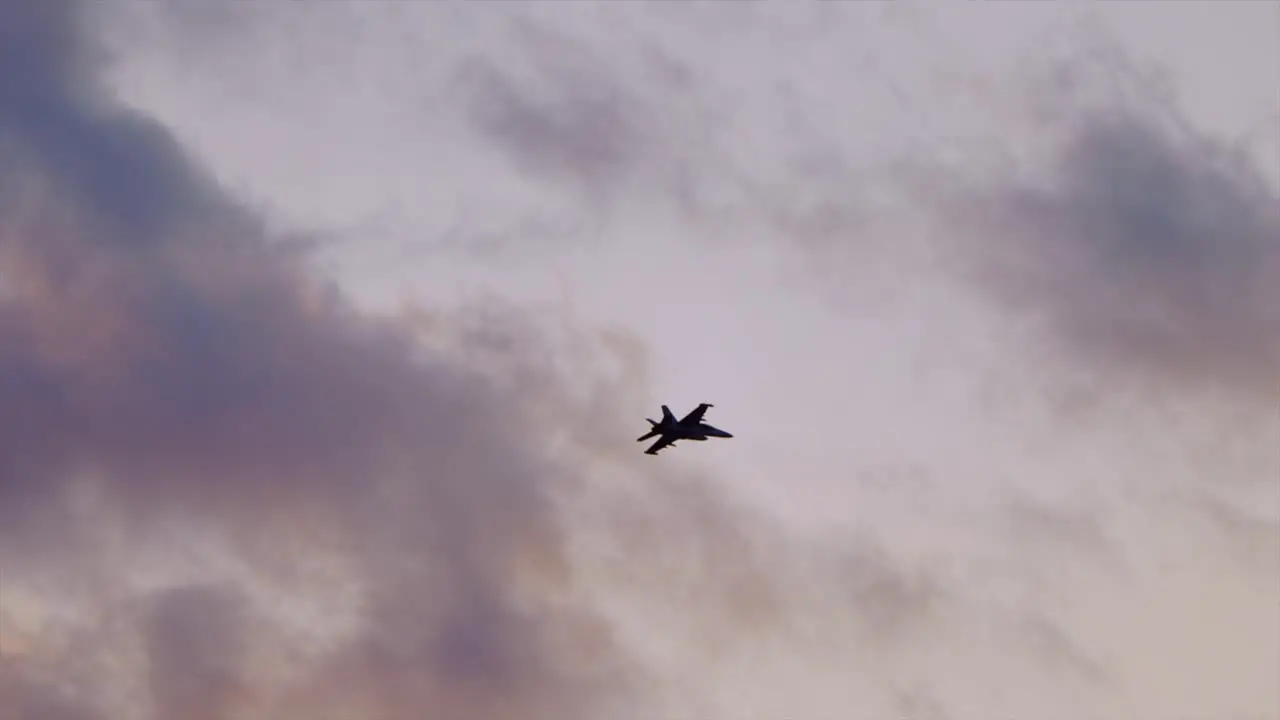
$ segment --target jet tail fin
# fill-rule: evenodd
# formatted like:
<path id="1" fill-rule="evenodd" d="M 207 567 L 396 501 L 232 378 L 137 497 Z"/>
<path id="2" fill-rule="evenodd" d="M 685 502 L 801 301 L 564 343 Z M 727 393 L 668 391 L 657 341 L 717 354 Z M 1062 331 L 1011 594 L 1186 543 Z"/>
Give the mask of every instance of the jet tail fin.
<path id="1" fill-rule="evenodd" d="M 651 430 L 637 439 L 637 442 L 643 441 L 660 434 L 660 429 L 658 423 L 650 419 L 647 419 L 651 426 Z"/>
<path id="2" fill-rule="evenodd" d="M 676 419 L 671 411 L 668 406 L 662 404 L 661 408 L 663 412 L 663 424 L 675 424 Z"/>

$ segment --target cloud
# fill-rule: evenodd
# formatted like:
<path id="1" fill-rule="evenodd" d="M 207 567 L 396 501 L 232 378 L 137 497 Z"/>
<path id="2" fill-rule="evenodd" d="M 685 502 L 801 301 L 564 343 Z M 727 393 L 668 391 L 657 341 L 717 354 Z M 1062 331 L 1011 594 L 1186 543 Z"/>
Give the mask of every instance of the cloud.
<path id="1" fill-rule="evenodd" d="M 579 473 L 541 445 L 549 437 L 529 418 L 571 410 L 534 332 L 512 333 L 497 325 L 463 338 L 471 355 L 502 357 L 508 382 L 420 344 L 398 322 L 359 316 L 186 155 L 163 126 L 109 102 L 96 80 L 74 2 L 0 3 L 0 299 L 0 557 L 9 587 L 37 589 L 50 614 L 73 609 L 93 619 L 103 601 L 142 598 L 149 609 L 126 623 L 130 630 L 88 642 L 117 659 L 90 672 L 94 682 L 72 688 L 106 716 L 224 718 L 247 712 L 318 717 L 350 703 L 381 718 L 419 717 L 424 708 L 459 718 L 592 717 L 601 689 L 627 689 L 629 678 L 605 628 L 587 607 L 552 602 L 574 579 L 563 572 L 568 543 L 555 498 Z M 267 611 L 251 589 L 287 579 L 310 592 L 342 598 L 348 626 L 330 619 L 290 640 L 281 630 L 250 632 L 251 622 Z M 76 716 L 53 693 L 22 679 L 3 699 L 18 698 L 20 718 Z M 298 678 L 273 684 L 256 674 L 262 662 L 292 665 Z M 142 664 L 128 662 L 136 639 L 145 638 Z M 5 661 L 26 667 L 41 660 L 22 656 Z M 230 581 L 250 599 L 217 588 Z M 509 381 L 516 376 L 531 383 L 525 391 Z M 95 696 L 104 682 L 121 689 Z"/>
<path id="2" fill-rule="evenodd" d="M 503 70 L 478 60 L 464 67 L 461 80 L 470 91 L 467 106 L 473 122 L 518 168 L 537 177 L 545 174 L 573 182 L 585 192 L 602 185 L 615 185 L 631 174 L 643 155 L 645 138 L 634 116 L 641 108 L 619 86 L 586 69 L 596 63 L 562 63 L 559 69 L 542 69 L 553 48 L 569 42 L 550 39 L 536 44 L 549 46 L 521 56 L 541 71 L 536 82 L 520 82 Z"/>
<path id="3" fill-rule="evenodd" d="M 1190 127 L 1167 95 L 1114 90 L 1109 103 L 1086 102 L 1084 93 L 1150 79 L 1116 58 L 1118 84 L 1088 83 L 1085 72 L 1052 74 L 1029 99 L 1053 97 L 1039 106 L 1053 142 L 1054 156 L 1046 168 L 980 180 L 957 192 L 943 215 L 960 221 L 961 234 L 980 238 L 979 243 L 962 243 L 981 289 L 1010 316 L 1035 322 L 1059 350 L 1092 365 L 1150 381 L 1180 383 L 1185 387 L 1226 389 L 1247 397 L 1274 397 L 1275 369 L 1280 365 L 1280 202 L 1251 157 Z"/>
<path id="4" fill-rule="evenodd" d="M 190 717 L 196 720 L 213 720 L 230 716 L 242 680 L 238 676 L 241 667 L 245 638 L 234 597 L 215 589 L 199 587 L 182 587 L 160 593 L 154 599 L 147 631 L 147 651 L 150 681 L 157 715 L 161 717 Z"/>
<path id="5" fill-rule="evenodd" d="M 448 82 L 463 117 L 464 138 L 501 157 L 533 186 L 558 188 L 576 200 L 575 209 L 587 218 L 610 220 L 638 210 L 640 217 L 668 216 L 698 220 L 713 219 L 763 195 L 738 165 L 744 159 L 734 143 L 741 119 L 726 114 L 725 104 L 737 90 L 697 66 L 705 59 L 694 57 L 651 30 L 676 13 L 683 28 L 714 27 L 727 16 L 715 8 L 666 8 L 656 3 L 601 10 L 624 31 L 602 35 L 560 14 L 522 10 L 496 23 L 504 46 L 465 54 L 451 71 Z"/>
<path id="6" fill-rule="evenodd" d="M 1214 627 L 1197 636 L 1204 587 L 1217 612 L 1265 632 L 1274 615 L 1260 590 L 1274 574 L 1274 525 L 1226 509 L 1211 527 L 1221 542 L 1191 553 L 1207 535 L 1149 503 L 1105 505 L 1074 489 L 1102 465 L 1159 476 L 1157 470 L 1058 422 L 1024 424 L 976 408 L 904 432 L 894 460 L 933 468 L 887 478 L 895 496 L 861 491 L 843 508 L 864 533 L 830 547 L 799 542 L 759 513 L 712 490 L 725 479 L 638 457 L 630 424 L 648 393 L 648 349 L 625 329 L 592 336 L 547 313 L 491 303 L 461 313 L 430 308 L 404 318 L 363 317 L 199 166 L 162 126 L 108 102 L 75 31 L 76 5 L 0 3 L 0 26 L 46 42 L 3 44 L 7 72 L 0 158 L 0 539 L 3 701 L 24 717 L 379 718 L 679 717 L 840 716 L 851 712 L 963 718 L 1008 715 L 1160 716 L 1161 698 L 1182 688 L 1193 711 L 1266 707 L 1276 647 Z M 759 110 L 797 101 L 796 117 L 833 117 L 803 91 L 771 95 L 774 82 L 750 83 L 752 107 L 735 105 L 723 73 L 744 58 L 717 44 L 718 66 L 699 41 L 664 46 L 648 76 L 608 52 L 565 59 L 566 38 L 522 25 L 528 66 L 490 51 L 458 76 L 453 62 L 430 65 L 471 91 L 457 110 L 487 144 L 539 182 L 612 190 L 654 180 L 648 198 L 613 192 L 620 208 L 642 205 L 688 169 L 696 192 L 743 169 L 761 204 L 727 202 L 743 225 L 763 223 L 847 284 L 846 261 L 866 265 L 866 244 L 897 253 L 897 212 L 937 209 L 908 197 L 882 217 L 875 170 L 858 169 L 830 138 L 798 131 L 783 148 L 763 142 L 787 124 Z M 1105 179 L 1108 154 L 1071 150 L 1042 181 L 965 185 L 967 215 L 944 215 L 958 232 L 1004 231 L 966 246 L 995 278 L 1010 257 L 1053 277 L 1047 240 L 1017 229 L 1048 204 L 1064 238 L 1087 235 L 1064 208 L 1107 206 L 1074 176 Z M 1031 297 L 1075 358 L 1107 369 L 1160 367 L 1164 356 L 1114 350 L 1059 318 L 1072 310 L 1062 289 Z M 887 375 L 885 395 L 839 409 L 833 423 L 814 405 L 793 405 L 819 439 L 861 453 L 872 428 L 906 376 Z M 332 93 L 323 49 L 347 36 L 358 11 L 343 7 L 334 33 L 299 43 L 320 55 L 276 59 Z M 832 462 L 771 478 L 788 501 L 866 469 Z M 1096 265 L 1129 237 L 1124 221 L 1094 222 L 1122 239 L 1063 252 L 1123 300 L 1127 286 Z M 1216 677 L 1218 695 L 1193 696 L 1197 683 L 1160 684 L 1179 674 L 1228 666 L 1222 656 L 1258 670 Z M 921 257 L 906 257 L 882 277 L 885 292 L 920 286 Z M 1189 135 L 1176 127 L 1122 168 L 1181 152 Z M 1016 504 L 981 475 L 1019 474 L 1038 499 Z M 209 38 L 256 70 L 260 46 L 217 32 Z M 1067 115 L 1064 148 L 1107 144 L 1080 131 L 1086 115 Z M 1009 449 L 1039 434 L 1060 451 L 1023 459 Z M 678 34 L 643 12 L 630 18 L 647 39 Z M 803 396 L 817 365 L 776 371 Z M 972 357 L 943 353 L 959 385 L 971 380 Z M 469 160 L 471 135 L 409 139 L 433 150 L 455 140 Z M 508 197 L 484 194 L 485 219 L 502 225 Z M 1176 663 L 1154 662 L 1148 649 L 1159 635 Z M 1161 575 L 1170 556 L 1183 562 L 1182 586 Z M 225 21 L 253 29 L 257 10 L 240 9 Z M 1258 467 L 1250 455 L 1222 474 L 1240 476 Z M 921 351 L 944 347 L 932 331 L 920 333 Z M 814 378 L 820 396 L 845 377 Z M 199 32 L 202 16 L 183 15 L 184 32 Z M 423 68 L 394 52 L 385 66 Z M 849 375 L 875 370 L 851 354 Z M 744 451 L 781 441 L 761 432 Z M 760 143 L 734 155 L 749 128 Z M 399 34 L 410 14 L 382 19 Z M 956 323 L 954 335 L 981 336 L 974 326 Z M 1098 132 L 1127 149 L 1124 131 Z M 950 421 L 990 429 L 963 435 Z M 764 321 L 749 343 L 769 342 Z M 1222 562 L 1248 550 L 1252 564 Z M 664 106 L 659 88 L 682 93 Z"/>
<path id="7" fill-rule="evenodd" d="M 755 635 L 786 626 L 795 603 L 776 578 L 794 547 L 772 532 L 770 522 L 706 490 L 707 477 L 633 467 L 634 432 L 619 425 L 645 379 L 644 348 L 622 331 L 558 339 L 534 314 L 494 302 L 462 311 L 387 318 L 362 315 L 307 265 L 309 259 L 212 178 L 163 125 L 112 101 L 95 71 L 93 38 L 82 34 L 85 6 L 73 2 L 27 3 L 0 1 L 0 28 L 21 30 L 0 54 L 0 413 L 0 563 L 6 570 L 0 612 L 24 639 L 21 651 L 0 648 L 7 675 L 0 702 L 19 708 L 17 717 L 275 717 L 420 717 L 423 710 L 474 719 L 595 717 L 643 700 L 656 669 L 634 654 L 611 614 L 631 602 L 727 652 Z M 583 131 L 527 116 L 522 86 L 481 101 L 496 137 L 550 141 L 586 182 L 628 160 L 626 121 L 576 150 Z M 599 348 L 612 354 L 617 373 L 605 374 Z M 636 486 L 608 485 L 599 476 L 622 477 Z M 625 554 L 625 573 L 608 569 Z"/>
<path id="8" fill-rule="evenodd" d="M 0 658 L 0 706 L 13 713 L 12 717 L 39 720 L 100 720 L 102 716 L 95 712 L 90 704 L 76 698 L 74 694 L 58 687 L 56 683 L 35 677 L 18 663 Z"/>

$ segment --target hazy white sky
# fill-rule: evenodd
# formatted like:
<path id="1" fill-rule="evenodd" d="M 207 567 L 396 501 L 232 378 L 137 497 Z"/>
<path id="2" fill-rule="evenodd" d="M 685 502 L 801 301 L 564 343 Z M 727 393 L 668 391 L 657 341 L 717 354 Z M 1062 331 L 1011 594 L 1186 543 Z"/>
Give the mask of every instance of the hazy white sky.
<path id="1" fill-rule="evenodd" d="M 368 312 L 395 316 L 413 309 L 429 342 L 466 307 L 515 305 L 535 312 L 514 319 L 564 363 L 581 362 L 561 395 L 548 375 L 499 371 L 495 403 L 538 424 L 463 435 L 500 456 L 518 436 L 572 468 L 573 481 L 547 481 L 564 512 L 573 605 L 599 614 L 615 635 L 593 664 L 610 669 L 601 717 L 845 720 L 965 718 L 1259 720 L 1280 716 L 1280 486 L 1276 378 L 1280 341 L 1280 4 L 1261 2 L 1094 3 L 342 2 L 304 3 L 130 3 L 82 8 L 79 15 L 107 50 L 103 81 L 120 102 L 153 119 L 274 232 L 316 241 L 314 265 Z M 437 694 L 410 691 L 417 665 L 388 658 L 366 684 L 321 708 L 281 690 L 349 676 L 344 660 L 283 672 L 290 632 L 271 630 L 244 666 L 246 692 L 199 717 L 422 717 Z M 31 627 L 51 614 L 32 573 L 0 595 L 17 645 L 92 698 L 83 717 L 145 717 L 184 706 L 129 669 L 65 665 L 68 646 Z M 179 571 L 132 564 L 114 597 L 214 577 L 252 591 L 259 623 L 339 626 L 364 611 L 360 600 L 316 599 L 230 550 Z M 587 696 L 578 686 L 521 674 L 485 702 L 446 693 L 450 718 L 552 717 L 578 705 L 539 704 L 544 693 Z M 700 401 L 714 403 L 707 420 L 737 435 L 644 456 L 635 440 L 665 402 L 679 415 Z M 448 530 L 450 538 L 522 526 L 523 501 L 493 501 L 494 484 L 450 498 L 479 529 Z M 379 581 L 399 589 L 437 561 L 437 546 L 377 540 Z M 470 460 L 423 458 L 432 471 L 471 477 Z M 165 533 L 219 532 L 174 515 Z M 553 654 L 566 668 L 588 656 L 576 643 Z M 294 397 L 273 418 L 313 407 Z M 101 690 L 115 671 L 131 679 L 121 689 Z M 321 555 L 301 532 L 298 557 Z M 55 577 L 72 565 L 42 564 Z"/>

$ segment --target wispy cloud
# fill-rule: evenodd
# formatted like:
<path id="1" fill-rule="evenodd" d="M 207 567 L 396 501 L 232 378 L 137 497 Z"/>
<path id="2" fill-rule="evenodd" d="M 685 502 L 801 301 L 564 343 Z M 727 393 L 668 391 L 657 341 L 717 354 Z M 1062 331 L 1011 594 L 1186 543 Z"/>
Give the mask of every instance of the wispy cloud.
<path id="1" fill-rule="evenodd" d="M 1053 106 L 1061 114 L 1045 124 L 1054 130 L 1055 158 L 1047 168 L 1005 181 L 976 182 L 957 194 L 951 212 L 983 239 L 965 259 L 979 267 L 979 285 L 1014 316 L 1037 320 L 1060 349 L 1091 363 L 1102 363 L 1133 376 L 1237 391 L 1254 398 L 1275 397 L 1274 370 L 1280 363 L 1280 201 L 1250 157 L 1189 127 L 1170 100 L 1122 104 L 1118 98 L 1104 108 L 1076 107 L 1061 101 Z"/>
<path id="2" fill-rule="evenodd" d="M 898 51 L 933 42 L 907 17 L 830 4 L 811 11 L 653 3 L 536 10 L 453 5 L 328 3 L 197 11 L 187 4 L 150 6 L 201 61 L 221 55 L 267 113 L 211 117 L 203 104 L 172 129 L 111 100 L 82 3 L 0 1 L 0 674 L 0 699 L 24 718 L 419 718 L 720 717 L 1169 717 L 1172 710 L 1266 712 L 1278 646 L 1257 639 L 1274 628 L 1275 525 L 1269 505 L 1251 516 L 1235 491 L 1261 487 L 1258 433 L 1215 435 L 1233 409 L 1250 420 L 1275 362 L 1275 201 L 1245 162 L 1191 130 L 1153 96 L 1075 106 L 1058 78 L 1027 92 L 1019 71 L 973 79 L 962 62 Z M 580 218 L 625 219 L 590 235 L 603 260 L 583 265 L 607 281 L 638 268 L 608 246 L 631 232 L 671 231 L 644 298 L 590 297 L 613 309 L 642 304 L 669 326 L 718 288 L 735 264 L 663 294 L 682 243 L 753 235 L 785 261 L 807 261 L 806 291 L 879 292 L 908 306 L 886 321 L 859 305 L 818 324 L 768 287 L 730 287 L 746 336 L 715 327 L 720 370 L 745 376 L 744 417 L 770 393 L 802 397 L 733 442 L 743 458 L 784 457 L 766 472 L 780 505 L 822 503 L 856 531 L 809 543 L 732 493 L 739 476 L 638 456 L 631 421 L 649 396 L 659 349 L 691 362 L 711 344 L 663 347 L 623 326 L 593 335 L 551 311 L 490 303 L 459 312 L 430 306 L 395 318 L 362 315 L 258 214 L 203 167 L 225 151 L 292 188 L 323 167 L 326 183 L 294 208 L 336 218 L 351 194 L 398 195 L 451 219 L 399 231 L 476 237 L 476 219 L 507 245 L 581 226 Z M 1148 380 L 1201 414 L 1177 424 L 1151 400 L 1080 419 L 1040 397 L 1055 375 L 1008 321 L 1030 316 L 1060 362 L 1108 391 Z M 1000 107 L 988 154 L 935 154 L 931 139 L 950 136 L 957 99 Z M 764 366 L 761 347 L 798 342 L 793 365 Z M 819 344 L 810 329 L 871 337 L 860 345 Z M 1228 390 L 1218 406 L 1196 404 L 1195 389 L 1208 382 Z M 368 102 L 377 108 L 328 127 L 320 118 Z M 830 456 L 808 457 L 787 442 L 808 437 Z M 914 329 L 874 335 L 872 325 L 899 319 Z M 261 29 L 290 27 L 288 44 Z"/>
<path id="3" fill-rule="evenodd" d="M 0 263 L 4 294 L 0 314 L 0 518 L 0 561 L 6 568 L 6 593 L 46 578 L 42 615 L 66 605 L 87 613 L 76 624 L 104 622 L 123 601 L 128 632 L 95 642 L 111 658 L 90 675 L 117 679 L 121 692 L 100 695 L 70 672 L 70 649 L 5 659 L 17 669 L 4 689 L 4 704 L 16 703 L 20 717 L 131 716 L 226 718 L 242 712 L 319 717 L 356 707 L 384 718 L 419 717 L 425 709 L 455 717 L 594 717 L 598 690 L 628 686 L 628 675 L 613 663 L 609 635 L 588 607 L 551 602 L 571 579 L 545 570 L 564 565 L 567 542 L 555 498 L 581 473 L 544 448 L 556 428 L 530 419 L 572 409 L 532 332 L 483 322 L 461 338 L 463 359 L 418 346 L 406 326 L 360 316 L 265 230 L 263 221 L 218 187 L 159 124 L 110 102 L 101 90 L 73 2 L 0 4 L 0 138 L 5 153 L 0 185 Z M 274 629 L 255 633 L 253 619 L 266 610 L 245 595 L 247 586 L 312 565 L 338 574 L 307 583 L 308 591 L 348 597 L 349 630 L 316 629 L 290 641 Z M 475 354 L 501 356 L 530 386 L 496 382 L 473 362 Z M 202 541 L 231 554 L 216 562 L 198 553 Z M 51 685 L 29 679 L 37 664 L 50 662 Z M 294 668 L 286 682 L 265 683 L 282 662 Z M 238 581 L 217 570 L 220 561 L 246 568 Z M 194 567 L 173 558 L 184 551 L 207 558 Z M 715 529 L 686 527 L 691 538 Z"/>

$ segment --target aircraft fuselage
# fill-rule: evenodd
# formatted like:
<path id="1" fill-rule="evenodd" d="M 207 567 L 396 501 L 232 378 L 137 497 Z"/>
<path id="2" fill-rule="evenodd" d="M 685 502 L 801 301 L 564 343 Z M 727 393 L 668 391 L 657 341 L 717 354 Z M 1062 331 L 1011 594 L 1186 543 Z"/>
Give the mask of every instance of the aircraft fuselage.
<path id="1" fill-rule="evenodd" d="M 709 437 L 732 438 L 732 434 L 705 423 L 699 423 L 698 425 L 690 427 L 677 424 L 673 427 L 662 427 L 662 433 L 673 435 L 678 439 L 700 441 L 704 441 Z"/>
<path id="2" fill-rule="evenodd" d="M 641 441 L 660 435 L 659 440 L 646 450 L 646 454 L 655 454 L 664 447 L 673 446 L 677 440 L 704 441 L 710 437 L 733 438 L 732 434 L 701 421 L 703 413 L 712 405 L 702 404 L 684 418 L 678 419 L 672 414 L 667 406 L 662 406 L 663 419 L 659 421 L 649 420 L 651 430 L 637 440 Z"/>

